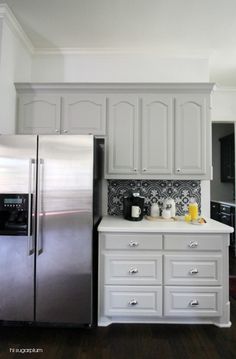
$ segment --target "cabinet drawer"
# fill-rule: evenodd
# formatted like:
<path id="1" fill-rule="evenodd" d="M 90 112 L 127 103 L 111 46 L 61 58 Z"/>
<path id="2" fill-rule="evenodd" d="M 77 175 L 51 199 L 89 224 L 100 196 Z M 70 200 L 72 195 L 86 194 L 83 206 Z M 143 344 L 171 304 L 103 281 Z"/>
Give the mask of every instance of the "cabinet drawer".
<path id="1" fill-rule="evenodd" d="M 162 316 L 162 287 L 148 287 L 136 286 L 132 287 L 120 286 L 105 286 L 104 307 L 104 311 L 105 315 L 111 316 Z"/>
<path id="2" fill-rule="evenodd" d="M 201 317 L 220 316 L 222 313 L 222 287 L 217 288 L 191 287 L 180 288 L 174 287 L 165 287 L 165 306 L 164 310 L 165 316 L 186 316 Z"/>
<path id="3" fill-rule="evenodd" d="M 222 257 L 219 253 L 219 255 L 200 255 L 196 256 L 178 255 L 165 255 L 164 261 L 165 284 L 172 285 L 222 285 Z"/>
<path id="4" fill-rule="evenodd" d="M 221 203 L 220 207 L 220 211 L 230 215 L 231 211 L 231 207 L 227 205 L 222 205 Z"/>
<path id="5" fill-rule="evenodd" d="M 161 284 L 162 280 L 162 255 L 155 255 L 149 254 L 140 256 L 136 255 L 123 255 L 104 254 L 104 264 L 105 284 L 125 284 L 123 285 L 131 284 L 136 285 L 134 284 L 148 285 L 157 284 Z"/>
<path id="6" fill-rule="evenodd" d="M 131 251 L 133 250 L 137 251 L 142 250 L 157 250 L 162 249 L 162 235 L 150 234 L 105 234 L 101 236 L 104 238 L 104 249 L 107 250 L 127 250 Z"/>
<path id="7" fill-rule="evenodd" d="M 219 234 L 198 234 L 194 235 L 190 234 L 172 234 L 168 235 L 164 235 L 164 248 L 167 250 L 186 250 L 190 251 L 213 250 L 222 250 L 223 246 L 223 237 Z"/>

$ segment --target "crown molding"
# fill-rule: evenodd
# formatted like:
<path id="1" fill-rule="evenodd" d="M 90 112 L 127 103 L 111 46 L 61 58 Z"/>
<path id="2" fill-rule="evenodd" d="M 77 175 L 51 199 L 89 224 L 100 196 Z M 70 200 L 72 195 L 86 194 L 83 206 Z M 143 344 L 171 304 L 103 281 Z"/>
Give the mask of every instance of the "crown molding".
<path id="1" fill-rule="evenodd" d="M 82 48 L 77 47 L 69 48 L 57 47 L 59 48 L 53 47 L 55 48 L 34 48 L 34 54 L 37 55 L 108 55 L 117 54 L 126 55 L 124 54 L 133 55 L 142 55 L 147 54 L 156 56 L 161 59 L 171 58 L 180 59 L 184 58 L 191 59 L 196 59 L 196 57 L 199 59 L 209 60 L 210 56 L 212 55 L 212 51 L 201 51 L 201 49 L 197 50 L 188 51 L 188 52 L 180 50 L 176 51 L 169 49 L 159 50 L 161 49 L 147 47 L 143 48 L 114 48 L 108 47 L 98 48 L 94 47 L 88 48 Z"/>
<path id="2" fill-rule="evenodd" d="M 236 92 L 236 87 L 234 86 L 222 86 L 216 83 L 216 85 L 214 91 L 217 92 L 225 92 L 229 93 L 230 92 Z"/>
<path id="3" fill-rule="evenodd" d="M 31 41 L 26 34 L 20 24 L 11 10 L 8 6 L 7 4 L 0 4 L 0 18 L 4 18 L 3 19 L 10 28 L 18 37 L 22 42 L 28 51 L 32 54 L 33 54 L 35 50 L 33 45 Z"/>
<path id="4" fill-rule="evenodd" d="M 211 93 L 214 87 L 214 83 L 15 83 L 15 87 L 18 93 L 32 93 L 34 92 L 47 93 L 51 92 L 56 93 L 68 92 L 69 93 L 87 92 L 110 93 L 114 93 L 122 91 L 124 93 L 182 93 L 187 91 L 189 93 Z"/>

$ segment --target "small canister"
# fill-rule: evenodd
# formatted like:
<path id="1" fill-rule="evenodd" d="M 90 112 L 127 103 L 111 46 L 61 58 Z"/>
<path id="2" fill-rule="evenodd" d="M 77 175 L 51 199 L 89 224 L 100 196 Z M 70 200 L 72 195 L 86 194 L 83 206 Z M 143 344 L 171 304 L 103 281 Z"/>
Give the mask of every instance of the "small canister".
<path id="1" fill-rule="evenodd" d="M 153 203 L 151 206 L 151 210 L 150 213 L 151 217 L 159 217 L 160 213 L 160 211 L 159 207 L 157 203 Z"/>
<path id="2" fill-rule="evenodd" d="M 167 207 L 167 208 L 162 210 L 162 217 L 165 219 L 170 219 L 171 217 L 171 209 Z"/>

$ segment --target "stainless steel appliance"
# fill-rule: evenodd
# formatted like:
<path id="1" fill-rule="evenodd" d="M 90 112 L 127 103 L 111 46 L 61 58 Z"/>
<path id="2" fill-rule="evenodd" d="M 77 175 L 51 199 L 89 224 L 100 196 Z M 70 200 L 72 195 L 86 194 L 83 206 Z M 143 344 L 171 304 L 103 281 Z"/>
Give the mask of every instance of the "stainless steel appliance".
<path id="1" fill-rule="evenodd" d="M 89 324 L 93 322 L 92 308 L 93 240 L 94 222 L 95 214 L 93 210 L 94 180 L 93 172 L 94 168 L 94 140 L 92 136 L 35 136 L 21 135 L 9 136 L 1 135 L 0 140 L 0 294 L 0 320 L 9 321 L 31 321 L 53 323 L 66 323 Z M 97 213 L 96 220 L 100 217 Z"/>

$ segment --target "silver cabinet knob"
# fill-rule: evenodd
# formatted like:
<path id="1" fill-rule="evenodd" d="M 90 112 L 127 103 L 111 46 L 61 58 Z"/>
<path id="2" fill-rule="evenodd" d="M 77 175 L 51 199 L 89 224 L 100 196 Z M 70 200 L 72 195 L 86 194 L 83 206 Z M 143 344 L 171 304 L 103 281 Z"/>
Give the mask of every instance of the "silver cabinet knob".
<path id="1" fill-rule="evenodd" d="M 190 306 L 194 307 L 199 305 L 199 303 L 197 299 L 193 299 L 195 300 L 191 300 L 189 303 Z"/>
<path id="2" fill-rule="evenodd" d="M 135 299 L 133 299 L 128 302 L 128 303 L 130 306 L 134 306 L 138 304 L 138 301 Z"/>
<path id="3" fill-rule="evenodd" d="M 190 270 L 189 273 L 190 275 L 194 275 L 198 273 L 198 269 L 196 268 L 194 268 Z"/>
<path id="4" fill-rule="evenodd" d="M 138 269 L 136 268 L 132 268 L 129 270 L 129 274 L 133 275 L 134 274 L 138 273 Z"/>
<path id="5" fill-rule="evenodd" d="M 139 246 L 139 243 L 135 241 L 130 241 L 129 244 L 130 247 L 135 247 Z"/>
<path id="6" fill-rule="evenodd" d="M 59 133 L 59 130 L 57 129 L 54 130 L 56 131 L 54 132 Z"/>
<path id="7" fill-rule="evenodd" d="M 146 172 L 148 170 L 145 168 L 143 168 L 143 172 Z"/>
<path id="8" fill-rule="evenodd" d="M 64 130 L 61 132 L 65 133 L 68 133 L 68 130 Z"/>
<path id="9" fill-rule="evenodd" d="M 198 246 L 198 242 L 196 241 L 189 241 L 191 242 L 187 245 L 191 248 L 196 248 Z"/>
<path id="10" fill-rule="evenodd" d="M 180 173 L 181 171 L 180 167 L 179 169 L 178 167 L 176 170 L 177 173 Z"/>
<path id="11" fill-rule="evenodd" d="M 134 168 L 133 171 L 136 172 L 137 172 L 137 168 Z"/>

